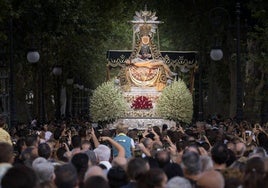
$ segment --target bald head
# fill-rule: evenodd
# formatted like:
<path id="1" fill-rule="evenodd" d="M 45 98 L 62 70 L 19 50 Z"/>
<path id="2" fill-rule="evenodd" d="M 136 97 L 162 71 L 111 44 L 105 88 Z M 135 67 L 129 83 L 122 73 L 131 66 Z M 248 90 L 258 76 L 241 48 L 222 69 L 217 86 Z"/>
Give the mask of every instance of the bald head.
<path id="1" fill-rule="evenodd" d="M 236 142 L 235 149 L 236 157 L 239 158 L 243 156 L 246 150 L 246 145 L 242 142 L 238 142 L 237 144 Z"/>
<path id="2" fill-rule="evenodd" d="M 87 172 L 85 174 L 84 181 L 86 181 L 89 177 L 94 176 L 101 176 L 105 178 L 106 180 L 106 176 L 104 174 L 103 169 L 102 171 L 101 167 L 97 166 L 93 166 L 89 168 L 88 168 Z"/>
<path id="3" fill-rule="evenodd" d="M 197 181 L 197 185 L 204 188 L 224 188 L 224 186 L 225 184 L 223 175 L 219 172 L 215 170 L 211 170 L 203 172 L 199 179 Z"/>
<path id="4" fill-rule="evenodd" d="M 112 162 L 112 166 L 119 166 L 126 170 L 127 163 L 127 159 L 124 157 L 115 157 Z"/>

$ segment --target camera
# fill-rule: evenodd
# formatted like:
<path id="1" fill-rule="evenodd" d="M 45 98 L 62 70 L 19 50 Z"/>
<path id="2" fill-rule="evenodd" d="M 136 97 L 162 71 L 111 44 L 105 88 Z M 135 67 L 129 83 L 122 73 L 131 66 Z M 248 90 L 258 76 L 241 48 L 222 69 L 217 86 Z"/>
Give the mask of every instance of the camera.
<path id="1" fill-rule="evenodd" d="M 245 136 L 247 137 L 251 136 L 252 132 L 248 130 L 245 131 Z"/>
<path id="2" fill-rule="evenodd" d="M 134 156 L 137 157 L 142 157 L 142 151 L 139 149 L 135 149 L 134 152 Z"/>
<path id="3" fill-rule="evenodd" d="M 170 146 L 170 144 L 166 141 L 163 142 L 163 147 L 164 149 L 168 149 Z"/>
<path id="4" fill-rule="evenodd" d="M 152 130 L 152 125 L 148 125 L 148 132 L 151 132 Z"/>
<path id="5" fill-rule="evenodd" d="M 256 129 L 260 129 L 261 128 L 259 124 L 256 124 Z"/>
<path id="6" fill-rule="evenodd" d="M 68 142 L 68 138 L 65 136 L 64 136 L 60 138 L 59 141 L 60 144 L 67 143 Z"/>

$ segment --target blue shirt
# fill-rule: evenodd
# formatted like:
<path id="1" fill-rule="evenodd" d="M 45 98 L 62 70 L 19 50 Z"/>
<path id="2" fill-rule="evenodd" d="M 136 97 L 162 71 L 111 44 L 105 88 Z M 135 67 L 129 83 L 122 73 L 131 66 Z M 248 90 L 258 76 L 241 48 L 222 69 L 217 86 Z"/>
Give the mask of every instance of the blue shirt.
<path id="1" fill-rule="evenodd" d="M 114 136 L 114 140 L 120 144 L 120 145 L 124 147 L 125 151 L 125 156 L 126 158 L 130 158 L 132 156 L 131 147 L 132 149 L 131 142 L 131 138 L 122 133 L 118 134 L 115 138 Z M 113 155 L 115 158 L 118 154 L 118 150 L 114 147 L 113 148 Z"/>

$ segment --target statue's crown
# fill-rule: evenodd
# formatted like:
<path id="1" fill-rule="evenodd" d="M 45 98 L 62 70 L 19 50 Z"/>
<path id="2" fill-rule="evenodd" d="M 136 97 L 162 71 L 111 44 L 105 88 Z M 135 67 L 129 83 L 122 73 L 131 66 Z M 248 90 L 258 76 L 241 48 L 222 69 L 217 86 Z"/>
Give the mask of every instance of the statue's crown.
<path id="1" fill-rule="evenodd" d="M 140 36 L 148 36 L 150 34 L 151 30 L 151 26 L 149 24 L 145 24 L 141 26 L 140 27 Z"/>

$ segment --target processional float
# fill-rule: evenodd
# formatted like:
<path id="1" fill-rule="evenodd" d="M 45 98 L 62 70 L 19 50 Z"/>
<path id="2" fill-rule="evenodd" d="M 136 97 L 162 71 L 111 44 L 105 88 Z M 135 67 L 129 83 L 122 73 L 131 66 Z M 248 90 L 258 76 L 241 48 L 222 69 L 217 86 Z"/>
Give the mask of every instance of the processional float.
<path id="1" fill-rule="evenodd" d="M 107 51 L 107 80 L 110 80 L 111 71 L 116 68 L 120 68 L 117 78 L 117 84 L 121 88 L 125 98 L 128 102 L 129 108 L 123 120 L 128 124 L 141 129 L 144 125 L 151 124 L 158 125 L 167 124 L 171 124 L 172 122 L 164 120 L 155 113 L 155 107 L 158 99 L 161 93 L 164 88 L 182 75 L 187 73 L 188 81 L 188 86 L 191 93 L 194 91 L 194 75 L 197 68 L 197 59 L 198 53 L 195 51 L 159 51 L 159 38 L 158 25 L 163 22 L 157 20 L 156 13 L 145 9 L 146 10 L 136 11 L 136 14 L 131 22 L 133 26 L 133 43 L 132 50 L 111 50 Z"/>

